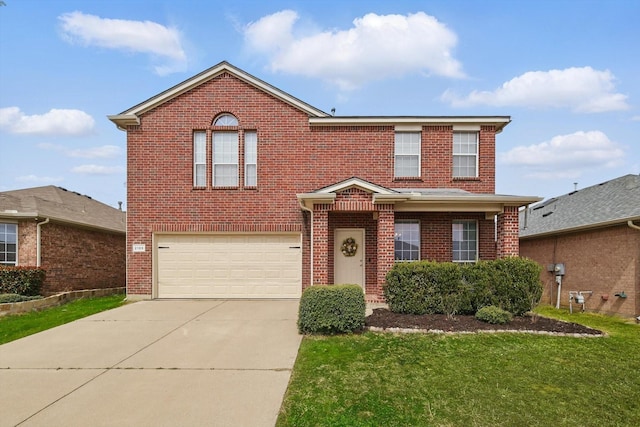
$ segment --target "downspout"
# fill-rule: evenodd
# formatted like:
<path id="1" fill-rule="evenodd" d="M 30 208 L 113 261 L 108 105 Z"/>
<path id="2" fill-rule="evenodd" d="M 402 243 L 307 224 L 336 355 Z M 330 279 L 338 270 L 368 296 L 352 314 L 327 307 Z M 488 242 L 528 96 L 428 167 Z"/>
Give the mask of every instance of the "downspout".
<path id="1" fill-rule="evenodd" d="M 313 210 L 306 207 L 301 199 L 299 201 L 301 209 L 310 213 L 310 225 L 311 229 L 310 234 L 310 276 L 311 286 L 313 286 L 314 282 L 314 236 L 313 212 Z"/>
<path id="2" fill-rule="evenodd" d="M 36 246 L 37 251 L 36 258 L 37 256 L 36 265 L 38 267 L 42 266 L 41 265 L 41 226 L 46 224 L 50 222 L 50 218 L 46 218 L 45 220 L 39 223 L 37 223 L 37 227 Z"/>
<path id="3" fill-rule="evenodd" d="M 633 221 L 632 220 L 628 220 L 627 225 L 631 228 L 638 230 L 640 230 L 640 226 L 635 225 Z"/>

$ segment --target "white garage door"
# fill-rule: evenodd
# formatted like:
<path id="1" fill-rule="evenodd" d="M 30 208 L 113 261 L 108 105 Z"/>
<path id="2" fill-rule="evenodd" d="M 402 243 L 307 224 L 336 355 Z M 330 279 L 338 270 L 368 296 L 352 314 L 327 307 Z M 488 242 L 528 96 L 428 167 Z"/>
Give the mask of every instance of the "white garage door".
<path id="1" fill-rule="evenodd" d="M 302 270 L 302 254 L 299 234 L 238 234 L 220 235 L 156 235 L 157 258 L 158 298 L 298 298 L 301 294 Z"/>

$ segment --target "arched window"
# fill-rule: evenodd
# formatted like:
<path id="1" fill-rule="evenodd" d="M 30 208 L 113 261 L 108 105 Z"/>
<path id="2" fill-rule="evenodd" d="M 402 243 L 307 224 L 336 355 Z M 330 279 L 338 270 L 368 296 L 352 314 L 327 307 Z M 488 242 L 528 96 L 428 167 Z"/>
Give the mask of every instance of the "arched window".
<path id="1" fill-rule="evenodd" d="M 239 179 L 239 139 L 237 130 L 222 131 L 218 130 L 213 133 L 213 187 L 237 187 Z M 238 121 L 236 117 L 228 113 L 224 113 L 215 118 L 213 125 L 217 127 L 238 127 Z"/>
<path id="2" fill-rule="evenodd" d="M 219 116 L 214 120 L 214 126 L 238 126 L 238 122 L 237 118 L 230 114 L 223 114 Z"/>

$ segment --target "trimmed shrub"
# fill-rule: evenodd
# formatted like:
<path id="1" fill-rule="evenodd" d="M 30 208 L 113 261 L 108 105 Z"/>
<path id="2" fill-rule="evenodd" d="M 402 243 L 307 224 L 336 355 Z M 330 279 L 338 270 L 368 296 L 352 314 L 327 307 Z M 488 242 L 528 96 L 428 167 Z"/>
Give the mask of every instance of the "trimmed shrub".
<path id="1" fill-rule="evenodd" d="M 365 324 L 365 313 L 366 307 L 364 293 L 361 287 L 357 285 L 319 285 L 307 288 L 303 293 L 300 301 L 298 321 L 298 331 L 303 334 L 331 334 L 352 332 L 363 328 Z"/>
<path id="2" fill-rule="evenodd" d="M 515 257 L 509 257 L 490 262 L 493 271 L 492 278 L 494 289 L 494 298 L 493 305 L 497 305 L 501 308 L 519 316 L 533 309 L 539 302 L 542 295 L 543 287 L 539 278 L 542 267 L 530 259 Z"/>
<path id="3" fill-rule="evenodd" d="M 45 279 L 45 270 L 37 267 L 26 267 L 4 266 L 0 266 L 0 293 L 16 294 L 28 296 L 35 296 L 39 294 Z"/>
<path id="4" fill-rule="evenodd" d="M 475 316 L 479 320 L 492 324 L 504 324 L 509 323 L 512 319 L 512 314 L 507 311 L 495 306 L 486 306 L 479 309 Z"/>
<path id="5" fill-rule="evenodd" d="M 383 289 L 385 297 L 391 311 L 399 313 L 418 314 L 446 314 L 450 316 L 457 314 L 473 314 L 483 307 L 493 305 L 517 315 L 522 315 L 537 305 L 542 295 L 542 284 L 539 279 L 541 267 L 533 261 L 525 258 L 512 257 L 491 261 L 483 261 L 473 264 L 440 263 L 425 261 L 395 264 L 386 277 L 386 282 Z"/>
<path id="6" fill-rule="evenodd" d="M 7 303 L 12 303 L 29 301 L 38 299 L 42 299 L 42 297 L 40 296 L 26 296 L 15 294 L 0 294 L 0 304 Z"/>

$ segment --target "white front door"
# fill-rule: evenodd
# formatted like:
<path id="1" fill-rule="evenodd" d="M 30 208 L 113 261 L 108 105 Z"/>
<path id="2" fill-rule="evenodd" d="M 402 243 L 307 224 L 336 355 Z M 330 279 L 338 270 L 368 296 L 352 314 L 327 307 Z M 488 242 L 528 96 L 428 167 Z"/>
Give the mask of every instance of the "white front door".
<path id="1" fill-rule="evenodd" d="M 352 228 L 354 229 L 336 229 L 334 232 L 334 284 L 358 284 L 364 288 L 365 280 L 365 229 Z"/>

